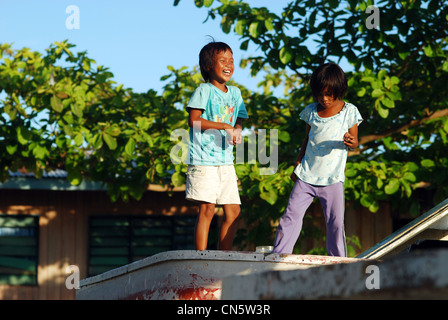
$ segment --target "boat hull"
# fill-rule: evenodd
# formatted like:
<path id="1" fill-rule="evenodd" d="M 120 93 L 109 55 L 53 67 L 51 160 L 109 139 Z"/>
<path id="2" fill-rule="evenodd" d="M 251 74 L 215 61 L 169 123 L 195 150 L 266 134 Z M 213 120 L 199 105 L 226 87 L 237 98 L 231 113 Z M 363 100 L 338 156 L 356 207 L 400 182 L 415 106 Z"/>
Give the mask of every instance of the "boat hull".
<path id="1" fill-rule="evenodd" d="M 93 277 L 81 280 L 80 287 L 75 295 L 78 300 L 116 300 L 120 299 L 147 300 L 221 300 L 222 286 L 222 280 L 227 277 L 235 275 L 247 275 L 265 271 L 305 269 L 312 267 L 332 264 L 347 263 L 359 261 L 359 259 L 310 255 L 290 255 L 227 251 L 207 251 L 183 250 L 164 252 Z"/>

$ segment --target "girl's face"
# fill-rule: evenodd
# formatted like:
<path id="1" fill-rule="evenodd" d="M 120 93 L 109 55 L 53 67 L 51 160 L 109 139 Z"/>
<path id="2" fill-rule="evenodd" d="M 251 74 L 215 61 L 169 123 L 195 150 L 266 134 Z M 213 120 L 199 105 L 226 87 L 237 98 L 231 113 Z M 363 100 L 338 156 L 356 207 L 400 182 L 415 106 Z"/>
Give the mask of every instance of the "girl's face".
<path id="1" fill-rule="evenodd" d="M 339 101 L 339 99 L 334 97 L 330 91 L 329 92 L 328 88 L 329 87 L 325 88 L 317 98 L 317 99 L 321 106 L 325 108 L 326 109 L 330 108 L 336 105 Z"/>
<path id="2" fill-rule="evenodd" d="M 214 66 L 209 70 L 210 82 L 211 83 L 218 87 L 223 86 L 230 80 L 233 74 L 234 70 L 234 61 L 232 52 L 228 50 L 215 53 L 214 62 Z"/>

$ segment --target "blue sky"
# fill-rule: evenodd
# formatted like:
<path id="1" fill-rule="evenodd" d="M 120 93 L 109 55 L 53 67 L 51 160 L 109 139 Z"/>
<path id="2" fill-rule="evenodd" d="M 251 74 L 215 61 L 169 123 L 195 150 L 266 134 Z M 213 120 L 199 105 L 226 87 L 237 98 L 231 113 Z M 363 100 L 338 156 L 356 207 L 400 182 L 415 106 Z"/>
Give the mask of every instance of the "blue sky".
<path id="1" fill-rule="evenodd" d="M 0 43 L 13 43 L 14 50 L 26 47 L 43 53 L 53 42 L 67 40 L 77 46 L 72 51 L 88 51 L 88 56 L 96 61 L 98 65 L 107 66 L 114 75 L 114 81 L 138 92 L 144 92 L 151 88 L 160 92 L 163 85 L 160 81 L 161 77 L 169 73 L 167 65 L 177 68 L 184 66 L 191 68 L 198 64 L 198 52 L 209 41 L 207 36 L 211 35 L 218 41 L 227 42 L 233 49 L 237 67 L 233 79 L 255 91 L 258 80 L 250 78 L 249 69 L 240 69 L 238 65 L 241 58 L 248 58 L 257 48 L 252 44 L 247 51 L 240 51 L 239 46 L 239 36 L 233 33 L 225 34 L 220 28 L 220 18 L 203 23 L 207 16 L 207 8 L 196 8 L 193 0 L 181 0 L 178 6 L 174 7 L 173 0 L 69 0 L 24 0 L 10 1 L 0 0 Z M 253 7 L 266 7 L 279 14 L 290 0 L 246 0 Z M 72 11 L 66 12 L 67 8 L 74 4 L 79 10 L 79 29 L 67 29 L 66 21 L 72 22 Z"/>

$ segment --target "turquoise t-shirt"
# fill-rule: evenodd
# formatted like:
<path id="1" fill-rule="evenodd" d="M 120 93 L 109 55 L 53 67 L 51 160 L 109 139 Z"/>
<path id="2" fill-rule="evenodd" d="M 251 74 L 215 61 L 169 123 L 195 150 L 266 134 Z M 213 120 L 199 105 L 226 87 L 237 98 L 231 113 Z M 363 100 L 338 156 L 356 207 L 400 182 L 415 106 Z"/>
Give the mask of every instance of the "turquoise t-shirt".
<path id="1" fill-rule="evenodd" d="M 227 86 L 228 90 L 226 93 L 209 83 L 202 83 L 194 92 L 187 106 L 187 112 L 190 108 L 204 110 L 200 118 L 215 122 L 224 122 L 234 126 L 238 117 L 239 118 L 247 119 L 248 115 L 242 98 L 240 89 L 233 86 Z M 189 136 L 190 138 L 187 160 L 187 164 L 194 165 L 226 165 L 233 164 L 234 159 L 233 152 L 233 145 L 228 142 L 227 133 L 223 130 L 200 130 L 196 128 L 190 128 Z"/>
<path id="2" fill-rule="evenodd" d="M 310 125 L 309 138 L 305 154 L 300 164 L 296 167 L 294 172 L 298 178 L 305 182 L 313 185 L 322 186 L 330 185 L 339 182 L 345 182 L 345 171 L 348 149 L 343 142 L 343 137 L 346 132 L 355 125 L 361 123 L 363 119 L 356 106 L 350 103 L 346 103 L 340 112 L 332 117 L 322 118 L 317 114 L 317 107 L 318 103 L 314 103 L 307 106 L 300 114 L 300 118 Z"/>

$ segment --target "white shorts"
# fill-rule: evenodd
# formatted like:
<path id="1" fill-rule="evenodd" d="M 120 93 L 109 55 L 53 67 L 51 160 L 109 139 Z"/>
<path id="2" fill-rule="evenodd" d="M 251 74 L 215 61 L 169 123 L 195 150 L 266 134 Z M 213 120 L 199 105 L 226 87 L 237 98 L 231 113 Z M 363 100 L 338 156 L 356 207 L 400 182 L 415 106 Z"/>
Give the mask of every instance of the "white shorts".
<path id="1" fill-rule="evenodd" d="M 209 166 L 203 165 L 189 165 L 187 170 L 186 179 L 186 199 L 191 201 L 213 203 L 218 205 L 231 204 L 241 204 L 238 188 L 237 177 L 235 170 L 234 165 Z"/>

